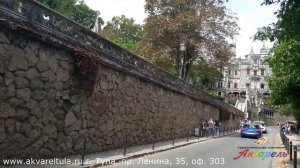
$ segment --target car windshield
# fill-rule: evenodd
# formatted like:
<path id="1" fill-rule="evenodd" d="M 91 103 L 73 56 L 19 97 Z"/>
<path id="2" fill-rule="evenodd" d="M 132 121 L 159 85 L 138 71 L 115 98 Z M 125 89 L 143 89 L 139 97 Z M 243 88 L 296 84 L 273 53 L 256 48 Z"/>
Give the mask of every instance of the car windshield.
<path id="1" fill-rule="evenodd" d="M 247 124 L 246 124 L 242 127 L 245 128 L 255 128 L 259 129 L 259 125 Z"/>
<path id="2" fill-rule="evenodd" d="M 254 124 L 246 124 L 242 127 L 245 128 L 253 128 L 260 129 L 260 127 L 257 123 L 256 125 Z"/>
<path id="3" fill-rule="evenodd" d="M 260 125 L 255 125 L 253 126 L 257 129 L 260 129 Z"/>

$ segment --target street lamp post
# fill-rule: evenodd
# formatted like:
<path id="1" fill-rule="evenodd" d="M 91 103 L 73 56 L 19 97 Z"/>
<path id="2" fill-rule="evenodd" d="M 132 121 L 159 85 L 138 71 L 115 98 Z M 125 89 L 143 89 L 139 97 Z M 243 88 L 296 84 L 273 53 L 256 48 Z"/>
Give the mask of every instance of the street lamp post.
<path id="1" fill-rule="evenodd" d="M 228 95 L 227 95 L 229 88 L 229 86 L 228 81 L 229 83 L 228 74 L 228 70 L 227 69 L 224 71 L 225 81 L 224 88 L 225 86 L 224 93 L 224 98 L 226 103 L 228 103 Z"/>
<path id="2" fill-rule="evenodd" d="M 184 60 L 185 55 L 184 55 L 186 50 L 186 46 L 184 42 L 183 42 L 181 43 L 180 44 L 180 49 L 179 47 L 180 51 L 180 55 L 179 68 L 179 78 L 182 78 L 183 80 L 183 76 L 185 75 L 185 62 L 184 64 L 185 58 Z"/>
<path id="3" fill-rule="evenodd" d="M 248 97 L 249 99 L 248 95 L 249 97 L 248 92 L 248 88 L 246 88 L 246 93 L 245 98 L 246 96 L 245 101 L 245 107 L 244 118 L 249 118 L 248 113 Z"/>

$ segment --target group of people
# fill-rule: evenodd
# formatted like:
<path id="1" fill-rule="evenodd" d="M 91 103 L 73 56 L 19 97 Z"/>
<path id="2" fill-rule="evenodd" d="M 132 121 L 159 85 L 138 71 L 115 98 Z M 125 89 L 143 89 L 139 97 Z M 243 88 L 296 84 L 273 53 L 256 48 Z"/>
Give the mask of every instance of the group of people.
<path id="1" fill-rule="evenodd" d="M 277 124 L 280 128 L 280 129 L 283 133 L 284 134 L 298 133 L 299 126 L 294 122 L 289 122 L 285 123 L 277 123 Z"/>
<path id="2" fill-rule="evenodd" d="M 201 132 L 201 136 L 204 136 L 205 134 L 209 137 L 217 137 L 215 138 L 219 137 L 220 133 L 220 126 L 221 124 L 218 118 L 214 118 L 216 119 L 214 121 L 213 118 L 208 119 L 210 120 L 204 119 L 202 120 L 200 128 Z"/>

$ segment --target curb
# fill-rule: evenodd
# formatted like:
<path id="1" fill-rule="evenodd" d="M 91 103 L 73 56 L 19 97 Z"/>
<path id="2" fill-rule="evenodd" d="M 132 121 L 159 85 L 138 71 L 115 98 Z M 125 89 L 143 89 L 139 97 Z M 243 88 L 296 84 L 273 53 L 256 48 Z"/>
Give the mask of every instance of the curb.
<path id="1" fill-rule="evenodd" d="M 195 141 L 197 142 L 191 142 L 183 144 L 176 146 L 171 147 L 169 148 L 157 150 L 152 151 L 139 154 L 137 154 L 130 156 L 122 158 L 116 159 L 111 159 L 116 163 L 125 160 L 131 159 L 138 158 L 142 156 L 149 155 L 166 151 L 182 147 L 197 143 L 198 143 L 210 140 L 216 140 L 213 138 L 206 138 L 206 139 Z M 82 168 L 96 168 L 111 165 L 110 162 L 103 162 L 105 163 L 101 163 L 87 166 L 82 166 Z M 239 132 L 237 131 L 235 131 L 235 132 L 220 136 L 219 138 L 215 138 L 217 139 L 225 137 Z"/>
<path id="2" fill-rule="evenodd" d="M 284 159 L 277 158 L 279 159 L 272 158 L 271 164 L 272 168 L 274 167 L 275 168 L 286 168 L 285 164 Z M 273 146 L 278 146 L 276 145 L 283 147 L 282 142 L 281 144 L 281 139 L 279 133 L 275 133 L 277 134 L 274 134 L 273 138 L 274 140 L 273 144 L 275 145 Z M 277 150 L 280 151 L 280 149 Z"/>

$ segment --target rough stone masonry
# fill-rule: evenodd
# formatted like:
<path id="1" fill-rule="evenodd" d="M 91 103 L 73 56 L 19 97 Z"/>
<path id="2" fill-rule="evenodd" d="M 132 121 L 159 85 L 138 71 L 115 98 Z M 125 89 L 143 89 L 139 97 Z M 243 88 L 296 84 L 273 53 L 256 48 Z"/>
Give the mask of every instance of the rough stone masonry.
<path id="1" fill-rule="evenodd" d="M 124 71 L 117 70 L 108 66 L 100 65 L 96 82 L 92 94 L 87 94 L 83 86 L 85 81 L 74 62 L 74 52 L 59 45 L 49 43 L 20 31 L 16 31 L 0 26 L 0 157 L 52 157 L 65 156 L 82 153 L 83 140 L 87 138 L 87 148 L 90 153 L 122 147 L 125 135 L 128 135 L 128 145 L 137 145 L 150 143 L 154 132 L 160 141 L 170 139 L 174 131 L 176 137 L 183 137 L 200 125 L 200 119 L 207 117 L 222 117 L 222 110 L 215 106 L 200 101 L 158 85 L 132 75 Z M 228 111 L 222 121 L 222 126 L 233 126 L 241 116 L 235 117 Z"/>

